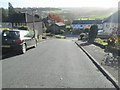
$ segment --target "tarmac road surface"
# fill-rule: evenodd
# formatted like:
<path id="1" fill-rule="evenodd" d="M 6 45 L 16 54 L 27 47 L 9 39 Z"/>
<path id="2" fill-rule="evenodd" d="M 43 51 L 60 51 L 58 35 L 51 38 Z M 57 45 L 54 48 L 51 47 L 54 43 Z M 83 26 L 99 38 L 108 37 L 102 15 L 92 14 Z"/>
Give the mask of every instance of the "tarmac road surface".
<path id="1" fill-rule="evenodd" d="M 2 60 L 2 87 L 5 88 L 114 88 L 114 87 L 111 82 L 107 80 L 105 76 L 99 71 L 87 56 L 72 40 L 68 39 L 51 39 L 53 40 L 49 40 L 39 43 L 37 47 L 29 50 L 24 54 L 20 55 L 13 56 Z"/>

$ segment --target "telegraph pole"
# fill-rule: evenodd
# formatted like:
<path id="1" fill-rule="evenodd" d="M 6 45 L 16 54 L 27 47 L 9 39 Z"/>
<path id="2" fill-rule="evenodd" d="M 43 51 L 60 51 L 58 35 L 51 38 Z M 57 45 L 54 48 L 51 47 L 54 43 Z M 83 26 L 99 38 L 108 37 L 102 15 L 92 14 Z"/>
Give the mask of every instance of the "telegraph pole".
<path id="1" fill-rule="evenodd" d="M 53 31 L 54 33 L 55 36 L 55 20 L 53 21 L 54 27 L 53 25 L 54 29 Z"/>
<path id="2" fill-rule="evenodd" d="M 32 16 L 33 28 L 34 36 L 32 37 L 35 37 L 35 25 L 34 14 L 34 9 L 32 9 Z"/>

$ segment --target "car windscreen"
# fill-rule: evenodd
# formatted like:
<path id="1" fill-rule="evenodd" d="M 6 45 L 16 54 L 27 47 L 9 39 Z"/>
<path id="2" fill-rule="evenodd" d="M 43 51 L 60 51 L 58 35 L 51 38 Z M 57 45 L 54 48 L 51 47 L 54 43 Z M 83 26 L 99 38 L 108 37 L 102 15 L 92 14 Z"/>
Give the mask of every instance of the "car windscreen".
<path id="1" fill-rule="evenodd" d="M 4 38 L 17 39 L 20 37 L 19 31 L 3 31 L 2 36 Z"/>

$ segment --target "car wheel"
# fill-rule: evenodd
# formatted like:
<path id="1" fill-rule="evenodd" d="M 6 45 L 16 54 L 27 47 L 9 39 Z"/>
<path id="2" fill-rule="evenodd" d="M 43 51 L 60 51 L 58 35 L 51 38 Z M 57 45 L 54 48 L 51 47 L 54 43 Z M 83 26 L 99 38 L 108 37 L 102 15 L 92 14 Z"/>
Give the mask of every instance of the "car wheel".
<path id="1" fill-rule="evenodd" d="M 26 51 L 26 46 L 27 45 L 23 44 L 21 49 L 21 53 L 24 54 Z"/>

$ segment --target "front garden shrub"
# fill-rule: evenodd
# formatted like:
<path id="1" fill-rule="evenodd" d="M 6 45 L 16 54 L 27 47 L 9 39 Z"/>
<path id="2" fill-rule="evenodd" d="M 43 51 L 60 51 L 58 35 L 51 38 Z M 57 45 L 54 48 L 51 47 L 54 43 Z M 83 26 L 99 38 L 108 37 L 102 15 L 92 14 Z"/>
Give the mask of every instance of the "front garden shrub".
<path id="1" fill-rule="evenodd" d="M 88 41 L 89 43 L 93 43 L 96 37 L 97 37 L 98 31 L 98 26 L 96 25 L 92 25 L 89 32 L 88 37 Z"/>
<path id="2" fill-rule="evenodd" d="M 30 29 L 26 26 L 22 26 L 17 28 L 20 30 L 28 30 Z"/>

